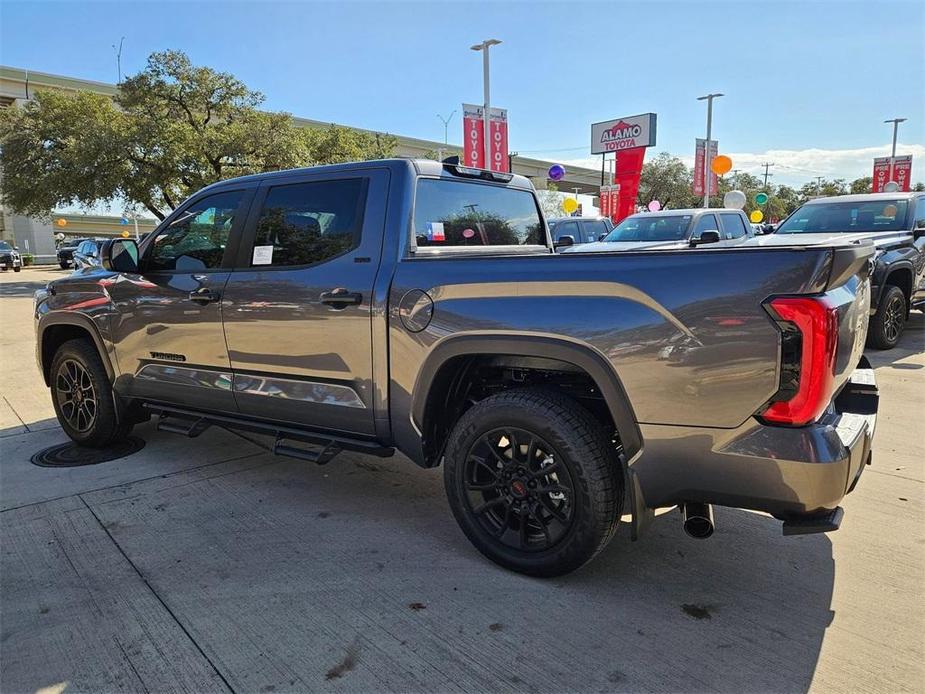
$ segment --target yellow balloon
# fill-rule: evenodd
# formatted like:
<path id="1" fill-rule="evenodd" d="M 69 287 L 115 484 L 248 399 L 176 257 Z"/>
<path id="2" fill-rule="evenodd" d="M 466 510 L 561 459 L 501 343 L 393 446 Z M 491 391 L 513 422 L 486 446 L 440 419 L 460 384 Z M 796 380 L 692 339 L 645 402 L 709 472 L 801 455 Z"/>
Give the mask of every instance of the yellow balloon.
<path id="1" fill-rule="evenodd" d="M 566 198 L 563 202 L 563 208 L 566 213 L 570 214 L 574 212 L 578 209 L 579 205 L 578 201 L 573 198 Z"/>
<path id="2" fill-rule="evenodd" d="M 128 238 L 130 235 L 128 231 L 122 231 L 121 234 L 122 238 Z"/>
<path id="3" fill-rule="evenodd" d="M 711 161 L 711 170 L 718 175 L 723 175 L 732 169 L 732 161 L 727 155 L 718 155 Z"/>
<path id="4" fill-rule="evenodd" d="M 763 220 L 764 216 L 762 211 L 758 210 L 753 210 L 750 214 L 749 218 L 752 223 L 759 223 Z"/>
<path id="5" fill-rule="evenodd" d="M 56 223 L 59 227 L 63 227 L 67 225 L 67 220 L 63 218 L 59 218 L 56 222 Z"/>

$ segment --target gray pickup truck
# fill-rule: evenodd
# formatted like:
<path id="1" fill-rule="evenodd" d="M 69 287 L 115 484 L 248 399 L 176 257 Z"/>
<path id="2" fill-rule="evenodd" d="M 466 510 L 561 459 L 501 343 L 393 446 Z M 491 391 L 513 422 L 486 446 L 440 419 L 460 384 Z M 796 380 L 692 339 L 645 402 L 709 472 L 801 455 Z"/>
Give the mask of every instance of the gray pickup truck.
<path id="1" fill-rule="evenodd" d="M 660 507 L 680 506 L 686 531 L 701 538 L 713 533 L 712 504 L 764 511 L 783 521 L 784 534 L 835 530 L 843 517 L 839 502 L 852 489 L 870 456 L 878 398 L 871 369 L 862 356 L 870 297 L 871 247 L 859 244 L 557 255 L 528 179 L 429 161 L 387 160 L 271 173 L 218 182 L 183 202 L 140 246 L 121 238 L 104 247 L 100 265 L 54 281 L 36 295 L 36 353 L 64 432 L 83 446 L 104 446 L 127 435 L 133 424 L 156 415 L 159 429 L 194 436 L 211 425 L 269 434 L 274 452 L 324 464 L 343 449 L 387 457 L 397 449 L 423 467 L 444 466 L 446 493 L 459 526 L 480 551 L 503 566 L 533 575 L 554 576 L 582 566 L 608 543 L 625 511 L 634 540 Z"/>

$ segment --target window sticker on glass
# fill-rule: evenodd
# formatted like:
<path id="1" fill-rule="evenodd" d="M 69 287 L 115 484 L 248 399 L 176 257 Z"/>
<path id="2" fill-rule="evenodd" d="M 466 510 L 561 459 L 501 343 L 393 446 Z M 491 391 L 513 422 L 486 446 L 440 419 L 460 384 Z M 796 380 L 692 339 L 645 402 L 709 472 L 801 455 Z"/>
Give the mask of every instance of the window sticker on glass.
<path id="1" fill-rule="evenodd" d="M 253 250 L 252 265 L 271 265 L 273 261 L 273 256 L 274 246 L 270 245 L 265 245 L 263 246 L 255 246 Z"/>
<path id="2" fill-rule="evenodd" d="M 427 237 L 429 241 L 438 242 L 442 242 L 446 240 L 443 222 L 428 222 Z"/>

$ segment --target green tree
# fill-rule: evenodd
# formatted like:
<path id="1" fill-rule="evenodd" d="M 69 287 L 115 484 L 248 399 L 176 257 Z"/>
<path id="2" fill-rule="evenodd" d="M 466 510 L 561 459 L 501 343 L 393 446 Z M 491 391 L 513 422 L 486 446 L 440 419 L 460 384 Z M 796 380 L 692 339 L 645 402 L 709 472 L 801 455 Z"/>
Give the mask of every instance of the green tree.
<path id="1" fill-rule="evenodd" d="M 558 186 L 554 183 L 547 183 L 546 190 L 538 191 L 538 197 L 540 205 L 544 218 L 550 219 L 568 216 L 563 207 L 564 198 L 559 192 Z"/>
<path id="2" fill-rule="evenodd" d="M 867 194 L 872 192 L 872 177 L 866 176 L 853 180 L 850 184 L 849 191 L 853 194 Z"/>
<path id="3" fill-rule="evenodd" d="M 642 169 L 637 200 L 638 204 L 647 205 L 650 201 L 658 200 L 664 208 L 671 208 L 678 209 L 699 206 L 692 193 L 693 174 L 680 158 L 673 156 L 667 152 L 662 152 L 654 159 L 644 164 Z"/>
<path id="4" fill-rule="evenodd" d="M 104 96 L 88 93 L 41 92 L 22 108 L 0 111 L 0 162 L 5 173 L 0 194 L 5 205 L 18 213 L 47 218 L 53 208 L 75 204 L 87 207 L 120 199 L 129 204 L 139 204 L 161 219 L 187 196 L 204 186 L 226 178 L 271 170 L 390 156 L 397 143 L 394 137 L 334 127 L 315 130 L 296 127 L 290 114 L 258 110 L 265 98 L 231 75 L 195 65 L 180 51 L 153 53 L 143 71 L 122 81 L 114 102 Z"/>

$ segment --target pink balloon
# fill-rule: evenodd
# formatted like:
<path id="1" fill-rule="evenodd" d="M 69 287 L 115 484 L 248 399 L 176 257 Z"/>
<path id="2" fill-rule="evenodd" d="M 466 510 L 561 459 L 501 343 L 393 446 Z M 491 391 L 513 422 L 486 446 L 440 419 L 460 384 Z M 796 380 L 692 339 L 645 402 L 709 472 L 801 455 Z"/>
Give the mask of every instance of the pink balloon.
<path id="1" fill-rule="evenodd" d="M 661 208 L 661 203 L 657 200 L 653 200 L 648 203 L 648 210 L 652 212 L 659 211 Z"/>

